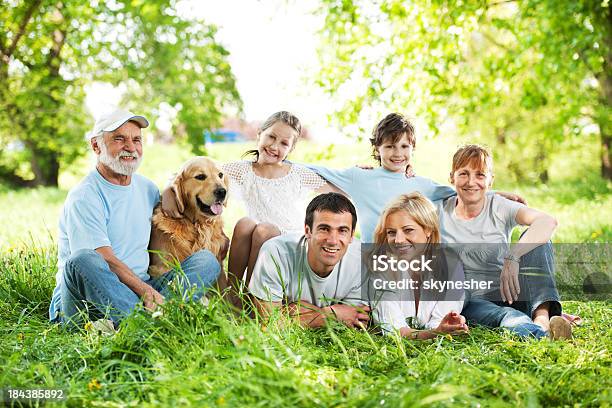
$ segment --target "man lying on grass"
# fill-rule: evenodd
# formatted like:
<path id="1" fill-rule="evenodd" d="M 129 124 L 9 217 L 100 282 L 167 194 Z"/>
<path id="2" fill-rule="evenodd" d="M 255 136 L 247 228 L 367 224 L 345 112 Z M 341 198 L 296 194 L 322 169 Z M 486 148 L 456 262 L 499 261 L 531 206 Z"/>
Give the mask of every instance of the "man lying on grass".
<path id="1" fill-rule="evenodd" d="M 249 287 L 259 313 L 267 317 L 274 308 L 284 307 L 291 318 L 297 320 L 302 326 L 315 328 L 325 326 L 327 319 L 335 319 L 350 327 L 364 327 L 369 321 L 369 308 L 361 301 L 361 250 L 359 241 L 353 241 L 353 233 L 357 221 L 356 210 L 348 198 L 335 192 L 316 196 L 307 207 L 305 221 L 305 234 L 286 234 L 271 239 L 262 246 L 255 265 Z"/>
<path id="2" fill-rule="evenodd" d="M 87 314 L 90 319 L 110 318 L 114 327 L 142 301 L 146 309 L 153 310 L 164 301 L 164 297 L 168 292 L 168 284 L 177 275 L 174 270 L 152 280 L 147 272 L 149 264 L 148 247 L 151 229 L 151 218 L 154 206 L 159 202 L 159 189 L 149 180 L 134 173 L 141 163 L 143 150 L 141 129 L 150 125 L 145 118 L 124 110 L 116 110 L 97 119 L 89 142 L 97 157 L 96 168 L 69 193 L 60 216 L 59 229 L 58 270 L 55 287 L 49 311 L 51 322 L 58 322 L 79 324 L 82 316 Z M 215 257 L 208 251 L 198 251 L 181 263 L 186 279 L 179 279 L 179 288 L 184 291 L 193 284 L 197 287 L 194 297 L 198 298 L 216 279 L 220 271 L 220 266 Z M 108 321 L 102 321 L 100 329 L 109 330 Z"/>

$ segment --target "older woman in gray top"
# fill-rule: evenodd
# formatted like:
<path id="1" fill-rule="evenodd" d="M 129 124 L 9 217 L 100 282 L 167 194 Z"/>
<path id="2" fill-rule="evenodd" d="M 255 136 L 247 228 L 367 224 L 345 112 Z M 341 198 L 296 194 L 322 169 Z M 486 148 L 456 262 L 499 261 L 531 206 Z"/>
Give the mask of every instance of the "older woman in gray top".
<path id="1" fill-rule="evenodd" d="M 467 301 L 462 313 L 469 322 L 490 327 L 504 327 L 521 336 L 564 338 L 571 337 L 571 325 L 561 317 L 561 306 L 554 280 L 554 260 L 550 240 L 558 222 L 550 215 L 496 195 L 486 194 L 491 187 L 493 179 L 492 155 L 483 146 L 469 145 L 460 148 L 454 155 L 450 177 L 458 196 L 449 198 L 439 204 L 440 224 L 443 242 L 451 245 L 463 262 L 466 280 L 488 281 L 487 289 L 469 291 Z M 516 244 L 510 245 L 511 232 L 516 225 L 530 226 Z"/>

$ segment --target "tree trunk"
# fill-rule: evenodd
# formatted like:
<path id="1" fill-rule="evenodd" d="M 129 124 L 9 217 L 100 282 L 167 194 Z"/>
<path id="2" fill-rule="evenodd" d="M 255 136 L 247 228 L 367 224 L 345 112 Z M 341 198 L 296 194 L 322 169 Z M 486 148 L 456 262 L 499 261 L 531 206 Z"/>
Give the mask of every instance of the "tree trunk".
<path id="1" fill-rule="evenodd" d="M 499 145 L 505 145 L 506 143 L 506 127 L 496 127 L 495 129 L 496 139 Z"/>
<path id="2" fill-rule="evenodd" d="M 26 146 L 31 153 L 30 163 L 30 167 L 35 177 L 30 183 L 30 186 L 49 186 L 58 187 L 59 171 L 60 166 L 57 152 L 39 148 L 32 140 L 25 140 L 24 142 Z"/>
<path id="3" fill-rule="evenodd" d="M 548 155 L 545 147 L 543 142 L 539 144 L 538 152 L 536 156 L 534 164 L 537 169 L 539 173 L 538 178 L 541 183 L 547 183 L 549 180 L 549 175 L 547 167 L 548 167 Z"/>
<path id="4" fill-rule="evenodd" d="M 601 173 L 602 177 L 608 180 L 612 180 L 612 167 L 611 163 L 612 159 L 612 151 L 611 147 L 612 141 L 612 135 L 608 134 L 604 134 L 603 128 L 601 131 L 601 150 L 602 148 L 601 157 Z"/>
<path id="5" fill-rule="evenodd" d="M 35 176 L 34 185 L 58 187 L 59 167 L 58 152 L 40 148 L 33 142 L 27 144 L 32 154 L 30 160 L 31 168 Z M 60 54 L 65 42 L 66 36 L 66 30 L 59 27 L 52 32 L 52 44 L 46 65 L 49 72 L 48 76 L 51 80 L 53 90 L 60 91 L 56 86 L 57 82 L 55 79 L 61 80 L 61 76 L 59 72 L 61 64 L 61 59 Z M 64 24 L 64 18 L 61 12 L 63 5 L 58 1 L 55 12 L 59 17 L 59 23 Z M 54 126 L 50 126 L 48 130 L 49 134 L 54 134 L 58 131 Z M 58 106 L 59 102 L 54 98 L 50 98 Z"/>
<path id="6" fill-rule="evenodd" d="M 59 178 L 59 174 L 60 164 L 57 156 L 55 152 L 51 152 L 51 155 L 47 164 L 48 168 L 44 183 L 45 186 L 58 187 Z"/>
<path id="7" fill-rule="evenodd" d="M 56 153 L 49 151 L 32 150 L 34 156 L 30 161 L 31 169 L 35 176 L 32 180 L 25 179 L 15 174 L 15 169 L 2 166 L 0 166 L 0 181 L 15 187 L 26 188 L 42 186 L 53 187 L 58 187 L 60 164 Z"/>
<path id="8" fill-rule="evenodd" d="M 602 177 L 608 180 L 612 180 L 612 118 L 610 113 L 612 109 L 612 76 L 604 71 L 598 78 L 601 91 L 599 102 L 600 106 L 596 115 L 596 120 L 600 130 L 601 146 L 601 173 Z M 611 64 L 607 66 L 612 66 L 612 62 Z"/>
<path id="9" fill-rule="evenodd" d="M 608 180 L 612 180 L 612 119 L 611 115 L 612 107 L 612 76 L 611 72 L 612 68 L 612 13 L 609 9 L 607 12 L 607 19 L 603 19 L 603 23 L 602 27 L 605 27 L 604 42 L 607 51 L 604 57 L 602 72 L 596 76 L 600 86 L 601 91 L 599 101 L 600 105 L 597 117 L 597 121 L 600 130 L 601 144 L 601 173 L 602 177 Z"/>
<path id="10" fill-rule="evenodd" d="M 35 175 L 34 184 L 36 186 L 41 186 L 58 187 L 59 171 L 60 166 L 57 154 L 57 152 L 36 149 L 32 149 L 32 159 L 30 160 L 31 168 Z"/>

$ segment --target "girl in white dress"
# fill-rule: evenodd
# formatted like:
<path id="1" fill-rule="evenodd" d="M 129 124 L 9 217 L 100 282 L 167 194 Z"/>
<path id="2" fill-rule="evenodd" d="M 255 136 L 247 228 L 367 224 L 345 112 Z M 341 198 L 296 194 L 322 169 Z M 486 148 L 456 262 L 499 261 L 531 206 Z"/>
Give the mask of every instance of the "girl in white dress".
<path id="1" fill-rule="evenodd" d="M 258 131 L 255 149 L 247 151 L 245 155 L 253 155 L 253 160 L 244 160 L 223 164 L 220 169 L 230 177 L 230 194 L 241 199 L 245 205 L 248 216 L 241 219 L 235 225 L 230 244 L 228 266 L 228 275 L 221 274 L 219 285 L 221 289 L 231 286 L 230 301 L 237 305 L 241 303 L 238 294 L 245 271 L 247 271 L 246 282 L 247 287 L 259 251 L 263 243 L 272 237 L 291 232 L 304 232 L 304 221 L 307 198 L 313 191 L 322 192 L 338 191 L 313 171 L 301 165 L 284 161 L 293 150 L 301 134 L 302 128 L 299 119 L 288 111 L 281 111 L 273 114 L 264 122 Z M 172 216 L 178 216 L 172 194 L 164 194 L 162 199 L 164 211 Z"/>
<path id="2" fill-rule="evenodd" d="M 281 234 L 296 232 L 304 233 L 304 221 L 307 198 L 313 191 L 320 192 L 336 191 L 335 189 L 313 171 L 301 165 L 284 161 L 294 148 L 302 131 L 299 119 L 294 115 L 284 110 L 270 116 L 258 130 L 256 149 L 245 152 L 245 155 L 254 155 L 254 160 L 245 160 L 224 164 L 222 168 L 231 178 L 230 191 L 244 201 L 248 215 L 238 221 L 234 228 L 230 246 L 228 267 L 230 284 L 235 287 L 238 282 L 242 281 L 245 270 L 247 271 L 246 284 L 248 284 L 260 248 L 265 241 Z"/>

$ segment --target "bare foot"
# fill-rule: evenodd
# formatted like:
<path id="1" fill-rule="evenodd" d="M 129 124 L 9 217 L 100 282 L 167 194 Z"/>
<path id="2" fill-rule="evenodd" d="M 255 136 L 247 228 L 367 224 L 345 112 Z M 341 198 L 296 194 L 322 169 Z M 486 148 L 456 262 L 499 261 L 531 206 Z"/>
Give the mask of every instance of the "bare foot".
<path id="1" fill-rule="evenodd" d="M 547 313 L 544 317 L 544 315 L 536 316 L 534 317 L 533 322 L 541 327 L 545 331 L 549 331 L 550 327 L 550 321 Z"/>

